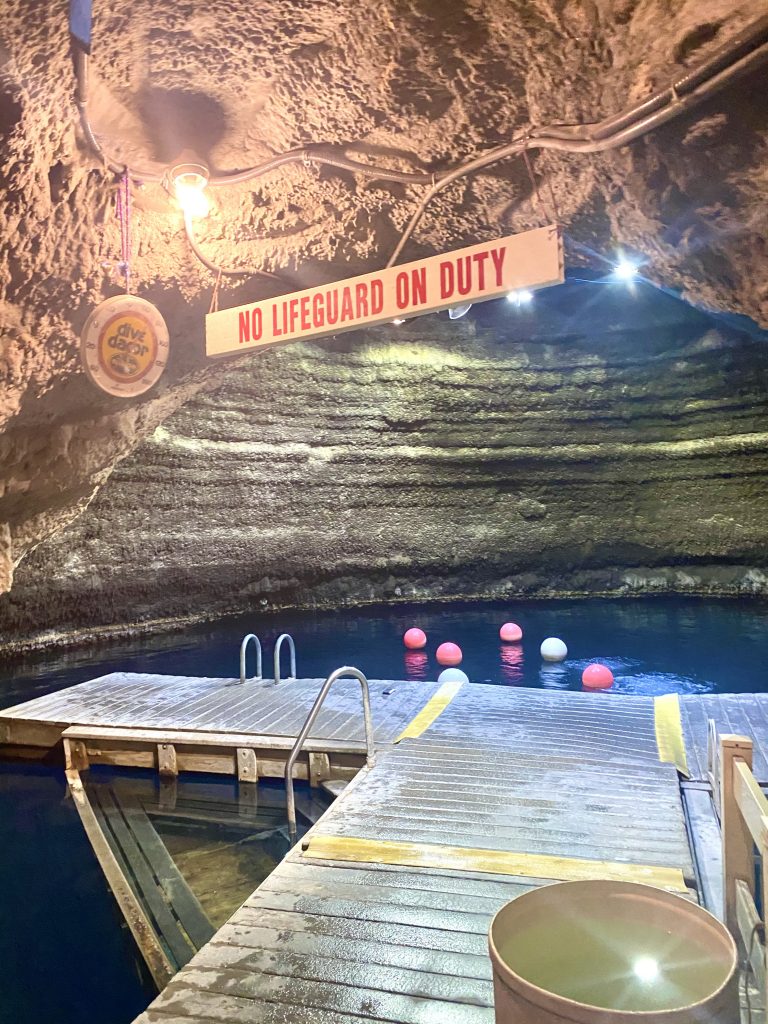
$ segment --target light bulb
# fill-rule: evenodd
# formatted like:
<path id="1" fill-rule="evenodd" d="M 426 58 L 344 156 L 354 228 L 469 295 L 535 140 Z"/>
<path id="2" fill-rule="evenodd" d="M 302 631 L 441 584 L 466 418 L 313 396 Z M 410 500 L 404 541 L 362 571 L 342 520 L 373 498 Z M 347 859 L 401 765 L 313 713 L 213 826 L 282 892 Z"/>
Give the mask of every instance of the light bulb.
<path id="1" fill-rule="evenodd" d="M 517 305 L 518 307 L 530 304 L 533 299 L 533 292 L 527 289 L 520 289 L 509 293 L 508 292 L 507 299 L 508 301 Z"/>
<path id="2" fill-rule="evenodd" d="M 208 168 L 198 159 L 193 156 L 188 150 L 174 166 L 169 169 L 168 177 L 173 193 L 187 218 L 198 218 L 205 217 L 210 211 L 210 204 L 205 191 L 210 176 Z"/>
<path id="3" fill-rule="evenodd" d="M 210 202 L 204 190 L 205 185 L 191 184 L 185 181 L 176 181 L 174 188 L 175 196 L 185 215 L 194 218 L 204 218 L 210 211 Z"/>
<path id="4" fill-rule="evenodd" d="M 637 273 L 638 269 L 638 264 L 626 257 L 622 257 L 617 264 L 613 272 L 614 277 L 623 281 L 629 281 L 633 280 Z"/>
<path id="5" fill-rule="evenodd" d="M 400 325 L 406 322 L 404 318 L 396 318 L 391 322 L 395 325 Z"/>

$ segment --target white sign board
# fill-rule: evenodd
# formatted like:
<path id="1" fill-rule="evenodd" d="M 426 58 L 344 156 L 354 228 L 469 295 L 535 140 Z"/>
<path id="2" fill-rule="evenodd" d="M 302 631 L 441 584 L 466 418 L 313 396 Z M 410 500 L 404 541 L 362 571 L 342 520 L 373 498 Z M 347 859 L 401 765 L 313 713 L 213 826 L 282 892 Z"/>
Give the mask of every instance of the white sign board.
<path id="1" fill-rule="evenodd" d="M 206 318 L 206 355 L 217 356 L 324 336 L 433 312 L 456 305 L 486 301 L 519 289 L 534 289 L 563 282 L 564 276 L 562 241 L 556 226 L 548 226 L 334 283 L 208 314 Z"/>

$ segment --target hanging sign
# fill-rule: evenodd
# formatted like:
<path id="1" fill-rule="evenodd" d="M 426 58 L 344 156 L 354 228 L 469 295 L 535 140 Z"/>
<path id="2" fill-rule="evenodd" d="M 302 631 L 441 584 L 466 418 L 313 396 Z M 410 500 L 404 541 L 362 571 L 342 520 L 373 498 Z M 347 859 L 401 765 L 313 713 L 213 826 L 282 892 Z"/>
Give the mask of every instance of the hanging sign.
<path id="1" fill-rule="evenodd" d="M 549 226 L 314 288 L 206 315 L 206 355 L 216 356 L 314 338 L 421 315 L 456 305 L 490 300 L 520 289 L 534 289 L 563 282 L 564 276 L 562 241 L 556 226 Z"/>
<path id="2" fill-rule="evenodd" d="M 146 300 L 133 295 L 120 295 L 105 300 L 91 312 L 81 334 L 81 357 L 84 369 L 93 383 L 103 391 L 117 397 L 134 397 L 144 393 L 157 382 L 167 363 L 169 347 L 169 334 L 164 319 L 156 307 Z"/>

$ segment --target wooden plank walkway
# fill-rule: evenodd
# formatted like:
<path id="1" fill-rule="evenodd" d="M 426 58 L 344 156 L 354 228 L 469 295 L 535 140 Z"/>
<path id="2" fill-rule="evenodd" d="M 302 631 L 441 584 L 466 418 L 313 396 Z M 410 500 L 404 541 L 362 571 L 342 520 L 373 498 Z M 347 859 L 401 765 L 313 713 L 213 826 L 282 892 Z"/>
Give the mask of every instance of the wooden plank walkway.
<path id="1" fill-rule="evenodd" d="M 709 855 L 715 841 L 705 779 L 708 717 L 714 717 L 721 731 L 741 731 L 755 740 L 757 775 L 768 781 L 768 695 L 682 697 L 680 717 L 691 776 L 685 796 L 697 855 L 691 855 L 677 770 L 660 760 L 653 698 L 464 685 L 422 735 L 395 742 L 404 728 L 437 692 L 437 684 L 373 681 L 371 693 L 377 743 L 376 765 L 362 771 L 290 854 L 139 1017 L 136 1024 L 193 1024 L 213 1021 L 261 1024 L 371 1024 L 493 1024 L 487 928 L 497 908 L 529 888 L 569 877 L 654 877 L 678 892 L 705 880 L 700 894 L 717 899 Z M 180 677 L 132 676 L 118 673 L 0 712 L 0 741 L 29 743 L 37 728 L 62 730 L 70 725 L 148 730 L 151 736 L 178 729 L 181 735 L 229 732 L 290 746 L 319 688 L 320 680 L 287 681 L 281 685 Z M 362 744 L 358 685 L 340 682 L 313 732 L 312 744 Z"/>
<path id="2" fill-rule="evenodd" d="M 241 684 L 240 680 L 126 673 L 112 673 L 0 711 L 0 744 L 53 746 L 65 728 L 74 725 L 216 733 L 234 733 L 282 737 L 289 748 L 303 724 L 323 680 L 315 679 L 286 680 L 276 686 L 270 680 Z M 376 742 L 392 741 L 438 689 L 438 684 L 369 680 Z M 313 740 L 337 741 L 363 749 L 364 735 L 359 684 L 351 680 L 342 680 L 331 690 L 313 729 Z"/>

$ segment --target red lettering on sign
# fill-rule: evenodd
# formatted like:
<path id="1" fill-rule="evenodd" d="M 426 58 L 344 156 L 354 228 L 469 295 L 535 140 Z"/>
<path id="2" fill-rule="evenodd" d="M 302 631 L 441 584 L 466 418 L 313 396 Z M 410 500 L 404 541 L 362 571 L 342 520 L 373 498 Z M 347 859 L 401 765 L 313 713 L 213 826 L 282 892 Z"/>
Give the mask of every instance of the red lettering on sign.
<path id="1" fill-rule="evenodd" d="M 481 290 L 485 288 L 485 267 L 484 265 L 489 256 L 489 252 L 482 252 L 474 254 L 473 259 L 477 265 L 478 285 Z"/>
<path id="2" fill-rule="evenodd" d="M 289 333 L 293 333 L 295 331 L 299 313 L 299 303 L 298 298 L 291 298 L 288 303 L 289 317 Z"/>
<path id="3" fill-rule="evenodd" d="M 424 304 L 427 300 L 426 268 L 417 268 L 412 270 L 411 281 L 411 301 L 412 305 Z"/>
<path id="4" fill-rule="evenodd" d="M 327 293 L 327 297 L 326 320 L 328 325 L 335 325 L 339 317 L 339 300 L 338 291 L 332 290 Z"/>
<path id="5" fill-rule="evenodd" d="M 312 305 L 312 321 L 313 327 L 318 328 L 322 327 L 324 323 L 323 316 L 323 297 L 322 293 L 317 293 L 313 296 Z"/>
<path id="6" fill-rule="evenodd" d="M 469 256 L 458 258 L 456 265 L 457 275 L 457 290 L 460 295 L 466 295 L 470 291 L 472 282 L 471 277 L 471 260 Z"/>
<path id="7" fill-rule="evenodd" d="M 362 282 L 356 285 L 355 293 L 356 303 L 356 316 L 359 318 L 368 316 L 368 289 L 366 283 Z"/>
<path id="8" fill-rule="evenodd" d="M 239 344 L 246 342 L 250 342 L 250 318 L 248 312 L 239 312 Z"/>
<path id="9" fill-rule="evenodd" d="M 376 315 L 381 313 L 384 305 L 383 288 L 383 284 L 380 279 L 376 278 L 371 281 L 371 314 Z"/>
<path id="10" fill-rule="evenodd" d="M 440 262 L 440 279 L 441 299 L 447 299 L 453 295 L 454 289 L 454 275 L 453 264 L 447 261 Z"/>
<path id="11" fill-rule="evenodd" d="M 342 297 L 341 314 L 340 318 L 341 322 L 348 320 L 354 319 L 354 314 L 351 290 L 349 286 L 345 286 L 343 290 Z"/>
<path id="12" fill-rule="evenodd" d="M 496 274 L 496 284 L 499 288 L 502 285 L 503 281 L 502 271 L 504 259 L 506 254 L 506 248 L 502 248 L 500 249 L 492 249 L 491 254 Z"/>
<path id="13" fill-rule="evenodd" d="M 258 308 L 254 308 L 252 312 L 251 321 L 251 332 L 253 341 L 257 341 L 261 339 L 262 333 L 262 311 Z"/>
<path id="14" fill-rule="evenodd" d="M 396 302 L 398 309 L 403 309 L 409 305 L 410 290 L 409 287 L 409 278 L 407 272 L 401 272 L 397 274 L 396 283 Z"/>
<path id="15" fill-rule="evenodd" d="M 309 304 L 310 298 L 306 295 L 300 299 L 301 321 L 301 329 L 306 331 L 310 329 L 311 325 L 309 315 Z"/>
<path id="16" fill-rule="evenodd" d="M 278 305 L 273 302 L 272 311 L 273 328 L 272 332 L 274 337 L 280 337 L 283 333 L 278 324 Z M 283 309 L 284 310 L 285 303 L 282 303 Z"/>

